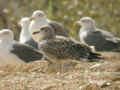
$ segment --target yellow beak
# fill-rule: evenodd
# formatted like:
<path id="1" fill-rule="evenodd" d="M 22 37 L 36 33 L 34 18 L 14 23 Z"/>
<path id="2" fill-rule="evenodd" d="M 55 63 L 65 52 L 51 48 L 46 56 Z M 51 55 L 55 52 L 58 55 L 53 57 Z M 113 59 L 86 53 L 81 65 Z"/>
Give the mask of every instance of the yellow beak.
<path id="1" fill-rule="evenodd" d="M 28 19 L 30 20 L 28 21 L 33 21 L 35 19 L 32 17 Z"/>
<path id="2" fill-rule="evenodd" d="M 21 27 L 21 24 L 18 23 L 18 25 L 17 23 L 18 27 Z"/>

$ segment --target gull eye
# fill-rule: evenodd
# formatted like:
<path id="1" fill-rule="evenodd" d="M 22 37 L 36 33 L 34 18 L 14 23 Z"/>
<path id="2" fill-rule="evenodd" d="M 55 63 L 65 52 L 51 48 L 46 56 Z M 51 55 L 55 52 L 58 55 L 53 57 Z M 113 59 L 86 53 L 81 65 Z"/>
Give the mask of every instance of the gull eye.
<path id="1" fill-rule="evenodd" d="M 48 29 L 44 28 L 42 28 L 41 31 L 44 32 L 48 32 Z"/>
<path id="2" fill-rule="evenodd" d="M 44 15 L 40 14 L 38 15 L 41 17 Z"/>
<path id="3" fill-rule="evenodd" d="M 35 31 L 37 32 L 33 32 L 32 35 L 34 35 L 40 33 L 40 31 Z"/>
<path id="4" fill-rule="evenodd" d="M 82 20 L 82 22 L 87 22 L 84 20 Z"/>
<path id="5" fill-rule="evenodd" d="M 47 28 L 46 30 L 45 28 L 45 32 L 48 32 Z"/>
<path id="6" fill-rule="evenodd" d="M 44 31 L 46 29 L 42 28 L 41 27 L 40 31 Z"/>

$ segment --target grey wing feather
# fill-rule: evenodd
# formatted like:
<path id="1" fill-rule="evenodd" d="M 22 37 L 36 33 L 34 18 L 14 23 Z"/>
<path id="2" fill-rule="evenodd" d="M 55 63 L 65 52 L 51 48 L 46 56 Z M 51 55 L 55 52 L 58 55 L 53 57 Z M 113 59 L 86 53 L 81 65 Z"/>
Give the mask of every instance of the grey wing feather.
<path id="1" fill-rule="evenodd" d="M 92 31 L 88 33 L 87 36 L 84 37 L 85 41 L 87 41 L 87 43 L 97 42 L 101 42 L 102 40 L 102 42 L 106 40 L 105 39 L 101 32 L 99 31 Z"/>
<path id="2" fill-rule="evenodd" d="M 100 33 L 101 33 L 102 36 L 107 40 L 111 41 L 116 42 L 116 38 L 112 33 L 98 29 L 95 29 Z"/>
<path id="3" fill-rule="evenodd" d="M 13 49 L 10 51 L 16 55 L 25 62 L 29 62 L 38 60 L 42 59 L 43 55 L 39 52 L 33 48 L 29 46 L 23 44 L 15 43 L 13 45 Z"/>
<path id="4" fill-rule="evenodd" d="M 38 49 L 38 45 L 37 42 L 35 42 L 31 37 L 31 39 L 25 42 L 25 44 L 27 44 L 33 47 L 34 48 Z"/>
<path id="5" fill-rule="evenodd" d="M 116 40 L 113 39 L 111 35 L 107 35 L 104 33 L 103 35 L 103 32 L 99 31 L 95 31 L 91 32 L 90 35 L 89 33 L 87 37 L 88 37 L 86 40 L 89 45 L 91 45 L 96 46 L 96 50 L 100 50 L 107 51 L 113 50 L 118 48 L 118 44 L 117 44 Z"/>
<path id="6" fill-rule="evenodd" d="M 111 41 L 112 42 L 112 40 L 110 38 L 112 38 L 112 36 L 111 35 L 108 35 L 100 31 L 93 31 L 91 32 L 87 35 L 88 38 L 87 39 L 94 40 L 95 42 L 101 42 L 104 43 L 104 42 Z M 109 38 L 109 39 L 108 38 Z"/>

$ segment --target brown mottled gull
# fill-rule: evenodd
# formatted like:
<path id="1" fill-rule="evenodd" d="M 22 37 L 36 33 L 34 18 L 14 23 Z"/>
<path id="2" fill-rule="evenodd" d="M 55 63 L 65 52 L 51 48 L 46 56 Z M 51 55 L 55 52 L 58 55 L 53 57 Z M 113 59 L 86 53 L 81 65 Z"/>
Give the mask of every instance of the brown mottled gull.
<path id="1" fill-rule="evenodd" d="M 98 59 L 100 58 L 100 54 L 98 54 L 92 51 L 91 48 L 90 48 L 87 46 L 81 43 L 77 42 L 76 42 L 73 40 L 72 39 L 61 36 L 56 36 L 54 31 L 52 27 L 50 25 L 46 25 L 42 26 L 39 30 L 40 31 L 32 32 L 33 39 L 39 43 L 39 48 L 41 52 L 47 56 L 49 60 L 52 60 L 52 62 L 59 62 L 65 60 L 65 61 L 68 60 L 74 59 L 84 61 L 84 60 L 89 61 L 93 61 L 93 59 Z"/>

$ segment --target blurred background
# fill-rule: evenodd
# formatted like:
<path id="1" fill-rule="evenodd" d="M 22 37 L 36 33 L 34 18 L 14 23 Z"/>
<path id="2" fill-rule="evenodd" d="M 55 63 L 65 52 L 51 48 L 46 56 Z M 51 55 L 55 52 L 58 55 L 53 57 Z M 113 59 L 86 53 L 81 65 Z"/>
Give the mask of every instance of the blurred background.
<path id="1" fill-rule="evenodd" d="M 5 28 L 9 28 L 13 30 L 15 34 L 15 39 L 17 39 L 18 41 L 20 31 L 17 25 L 17 23 L 22 17 L 27 16 L 31 16 L 32 12 L 35 10 L 42 10 L 46 13 L 48 18 L 52 20 L 58 21 L 58 22 L 62 23 L 65 27 L 67 29 L 70 31 L 69 34 L 70 35 L 77 39 L 78 39 L 78 36 L 77 36 L 80 26 L 76 25 L 75 26 L 75 21 L 79 20 L 81 17 L 85 16 L 89 16 L 95 19 L 97 27 L 107 30 L 111 32 L 115 35 L 120 37 L 120 0 L 0 0 L 0 29 Z"/>

